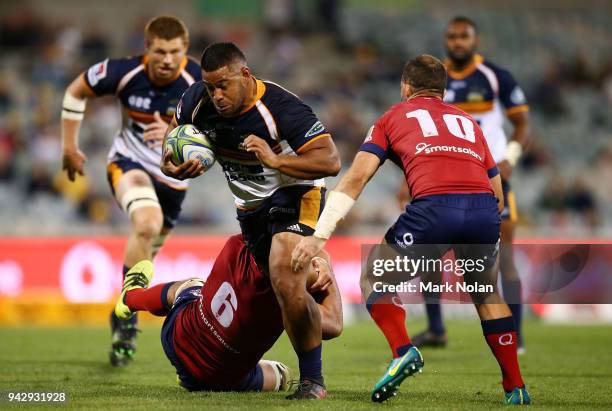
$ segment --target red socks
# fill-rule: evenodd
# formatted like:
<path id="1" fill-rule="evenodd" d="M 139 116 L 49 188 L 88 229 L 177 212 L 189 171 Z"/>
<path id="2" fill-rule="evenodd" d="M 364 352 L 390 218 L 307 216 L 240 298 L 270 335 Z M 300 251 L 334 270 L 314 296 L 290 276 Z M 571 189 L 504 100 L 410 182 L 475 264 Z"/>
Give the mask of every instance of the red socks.
<path id="1" fill-rule="evenodd" d="M 164 316 L 168 314 L 170 307 L 168 307 L 167 298 L 167 292 L 173 282 L 169 283 L 161 284 L 146 289 L 140 288 L 128 291 L 125 295 L 124 302 L 132 311 L 147 311 L 156 316 Z"/>
<path id="2" fill-rule="evenodd" d="M 373 292 L 368 298 L 366 306 L 372 318 L 375 322 L 386 338 L 392 351 L 394 358 L 404 355 L 412 345 L 406 329 L 405 322 L 406 314 L 403 308 L 395 304 L 394 299 L 398 304 L 402 304 L 396 293 L 377 293 Z"/>
<path id="3" fill-rule="evenodd" d="M 519 367 L 517 355 L 517 336 L 512 316 L 498 319 L 481 321 L 484 336 L 501 369 L 503 378 L 502 384 L 505 391 L 507 392 L 511 391 L 515 388 L 524 386 Z"/>

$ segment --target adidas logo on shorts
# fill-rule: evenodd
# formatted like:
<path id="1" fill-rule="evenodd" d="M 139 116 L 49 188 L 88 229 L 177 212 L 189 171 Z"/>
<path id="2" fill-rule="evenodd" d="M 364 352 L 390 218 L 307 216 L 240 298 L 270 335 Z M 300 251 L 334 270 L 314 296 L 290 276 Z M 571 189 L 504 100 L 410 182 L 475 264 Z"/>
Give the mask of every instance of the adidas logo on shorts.
<path id="1" fill-rule="evenodd" d="M 295 224 L 285 228 L 288 230 L 302 233 L 303 232 L 299 224 Z"/>

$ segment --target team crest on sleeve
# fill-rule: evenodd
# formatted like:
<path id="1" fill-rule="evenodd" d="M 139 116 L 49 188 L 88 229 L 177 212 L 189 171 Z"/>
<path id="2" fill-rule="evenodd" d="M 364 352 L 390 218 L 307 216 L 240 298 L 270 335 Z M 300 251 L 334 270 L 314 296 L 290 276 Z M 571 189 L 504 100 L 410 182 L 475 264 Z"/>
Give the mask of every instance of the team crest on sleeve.
<path id="1" fill-rule="evenodd" d="M 372 141 L 372 136 L 374 128 L 374 125 L 372 125 L 369 129 L 367 133 L 366 137 L 364 141 L 364 143 L 368 143 L 368 142 Z"/>
<path id="2" fill-rule="evenodd" d="M 88 79 L 90 86 L 96 86 L 100 80 L 104 79 L 107 75 L 108 58 L 105 60 L 90 67 L 87 74 Z"/>
<path id="3" fill-rule="evenodd" d="M 306 138 L 312 137 L 320 133 L 325 130 L 325 128 L 321 122 L 322 121 L 318 121 L 313 124 L 313 125 L 308 131 L 305 135 Z"/>
<path id="4" fill-rule="evenodd" d="M 510 101 L 511 99 L 512 103 L 516 105 L 525 104 L 526 100 L 525 95 L 521 88 L 517 85 L 513 90 L 510 96 Z"/>

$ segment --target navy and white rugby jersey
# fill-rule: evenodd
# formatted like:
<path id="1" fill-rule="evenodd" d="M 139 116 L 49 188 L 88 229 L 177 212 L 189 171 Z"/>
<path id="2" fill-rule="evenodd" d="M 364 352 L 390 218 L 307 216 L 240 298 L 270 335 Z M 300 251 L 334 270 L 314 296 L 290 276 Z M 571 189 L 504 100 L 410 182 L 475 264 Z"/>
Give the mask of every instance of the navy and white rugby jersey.
<path id="1" fill-rule="evenodd" d="M 181 96 L 188 87 L 201 79 L 201 70 L 197 63 L 188 58 L 184 58 L 180 66 L 180 70 L 175 79 L 167 85 L 159 86 L 153 83 L 147 74 L 147 60 L 145 55 L 125 58 L 113 59 L 107 59 L 92 66 L 84 73 L 85 82 L 97 96 L 115 94 L 122 105 L 123 119 L 123 126 L 114 140 L 108 156 L 109 162 L 113 160 L 118 154 L 139 163 L 152 175 L 160 181 L 174 188 L 183 189 L 187 187 L 187 182 L 177 180 L 164 175 L 160 169 L 162 147 L 151 148 L 143 141 L 144 127 L 153 121 L 153 113 L 158 110 L 163 120 L 170 123 Z"/>
<path id="2" fill-rule="evenodd" d="M 178 124 L 193 124 L 208 136 L 213 146 L 217 160 L 222 167 L 237 206 L 241 208 L 254 208 L 281 187 L 296 185 L 324 186 L 324 179 L 310 180 L 297 179 L 286 175 L 277 170 L 264 167 L 254 153 L 250 153 L 241 148 L 241 144 L 248 135 L 253 134 L 265 140 L 275 153 L 285 155 L 297 155 L 314 141 L 330 135 L 309 106 L 294 94 L 274 83 L 257 79 L 257 96 L 255 104 L 234 117 L 226 118 L 219 115 L 209 97 L 203 82 L 197 82 L 186 91 L 177 108 L 175 119 Z"/>
<path id="3" fill-rule="evenodd" d="M 477 54 L 471 64 L 460 72 L 452 71 L 447 60 L 446 65 L 448 73 L 447 87 L 444 101 L 454 105 L 472 115 L 479 124 L 484 134 L 494 160 L 498 162 L 504 159 L 507 142 L 507 138 L 503 128 L 505 115 L 528 110 L 528 106 L 524 93 L 510 73 L 486 60 L 482 56 Z"/>

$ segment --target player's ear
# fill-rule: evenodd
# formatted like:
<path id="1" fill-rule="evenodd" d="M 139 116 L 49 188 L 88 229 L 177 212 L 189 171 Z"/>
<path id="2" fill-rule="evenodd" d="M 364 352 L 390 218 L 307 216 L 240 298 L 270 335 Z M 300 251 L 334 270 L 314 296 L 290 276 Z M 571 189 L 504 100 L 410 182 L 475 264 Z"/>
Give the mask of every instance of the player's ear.
<path id="1" fill-rule="evenodd" d="M 247 79 L 251 77 L 251 73 L 249 67 L 247 66 L 243 66 L 241 69 L 241 73 L 243 77 Z"/>

